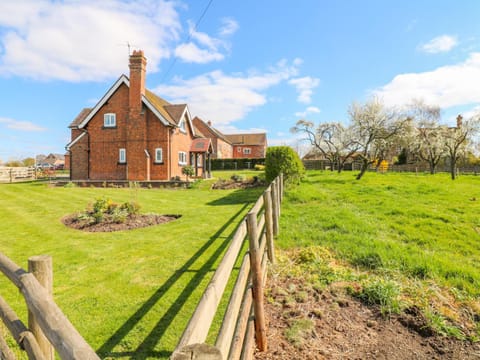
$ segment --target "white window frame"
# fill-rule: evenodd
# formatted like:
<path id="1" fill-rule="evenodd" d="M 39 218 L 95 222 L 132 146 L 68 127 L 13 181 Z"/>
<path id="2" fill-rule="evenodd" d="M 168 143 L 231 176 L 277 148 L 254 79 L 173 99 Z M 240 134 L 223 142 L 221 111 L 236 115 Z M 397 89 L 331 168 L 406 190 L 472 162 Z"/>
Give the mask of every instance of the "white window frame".
<path id="1" fill-rule="evenodd" d="M 187 120 L 183 119 L 179 122 L 179 125 L 178 125 L 181 132 L 186 133 L 186 121 Z"/>
<path id="2" fill-rule="evenodd" d="M 161 148 L 156 148 L 155 151 L 155 163 L 163 163 L 163 149 Z"/>
<path id="3" fill-rule="evenodd" d="M 251 148 L 243 148 L 243 154 L 246 155 L 251 155 Z"/>
<path id="4" fill-rule="evenodd" d="M 124 148 L 120 148 L 119 151 L 119 158 L 118 162 L 122 164 L 126 163 L 126 149 Z"/>
<path id="5" fill-rule="evenodd" d="M 116 114 L 114 113 L 108 113 L 104 114 L 104 127 L 116 127 Z"/>
<path id="6" fill-rule="evenodd" d="M 187 165 L 187 153 L 183 151 L 179 151 L 179 165 Z"/>

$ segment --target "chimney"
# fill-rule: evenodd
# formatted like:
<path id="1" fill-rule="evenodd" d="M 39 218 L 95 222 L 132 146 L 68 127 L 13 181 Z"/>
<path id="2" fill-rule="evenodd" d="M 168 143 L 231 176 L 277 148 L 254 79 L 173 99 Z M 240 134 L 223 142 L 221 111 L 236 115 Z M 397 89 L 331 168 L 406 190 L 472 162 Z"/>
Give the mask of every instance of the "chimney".
<path id="1" fill-rule="evenodd" d="M 129 105 L 130 109 L 137 109 L 140 113 L 142 105 L 142 97 L 145 93 L 146 59 L 142 50 L 134 50 L 132 56 L 131 54 L 129 60 L 130 76 Z"/>
<path id="2" fill-rule="evenodd" d="M 211 127 L 212 126 L 212 122 L 210 120 L 206 123 Z"/>
<path id="3" fill-rule="evenodd" d="M 457 123 L 457 128 L 461 128 L 462 127 L 462 123 L 463 117 L 460 115 L 458 115 L 456 119 Z"/>

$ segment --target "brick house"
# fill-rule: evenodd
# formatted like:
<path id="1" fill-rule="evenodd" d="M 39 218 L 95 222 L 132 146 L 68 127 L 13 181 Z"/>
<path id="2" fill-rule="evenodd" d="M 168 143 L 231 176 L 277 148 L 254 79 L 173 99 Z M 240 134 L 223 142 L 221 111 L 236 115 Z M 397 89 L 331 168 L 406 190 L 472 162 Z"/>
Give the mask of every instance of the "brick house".
<path id="1" fill-rule="evenodd" d="M 209 177 L 210 173 L 208 164 L 212 148 L 210 140 L 197 135 L 192 124 L 190 113 L 187 104 L 171 104 L 145 88 L 146 62 L 143 51 L 134 51 L 129 60 L 130 76 L 122 75 L 93 108 L 84 108 L 69 126 L 71 130 L 71 142 L 66 146 L 71 180 L 118 180 L 139 181 L 168 180 L 182 175 L 182 168 L 189 164 L 194 165 L 196 176 Z"/>
<path id="2" fill-rule="evenodd" d="M 192 121 L 197 133 L 201 133 L 203 136 L 212 140 L 213 153 L 212 158 L 226 159 L 229 158 L 265 158 L 267 145 L 266 133 L 248 134 L 224 134 L 213 127 L 210 121 L 206 122 L 197 117 L 195 117 Z"/>
<path id="3" fill-rule="evenodd" d="M 231 142 L 233 150 L 233 158 L 265 158 L 267 145 L 266 133 L 256 133 L 254 134 L 229 134 L 225 135 L 227 139 Z"/>

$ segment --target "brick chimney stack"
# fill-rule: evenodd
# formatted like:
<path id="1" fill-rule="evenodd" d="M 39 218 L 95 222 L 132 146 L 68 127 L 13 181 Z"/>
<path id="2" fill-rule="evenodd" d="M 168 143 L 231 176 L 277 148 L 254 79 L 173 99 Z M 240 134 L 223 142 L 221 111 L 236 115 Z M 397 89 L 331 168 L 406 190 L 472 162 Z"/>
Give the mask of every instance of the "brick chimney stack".
<path id="1" fill-rule="evenodd" d="M 463 117 L 460 115 L 458 115 L 456 119 L 457 123 L 457 128 L 461 128 L 462 127 L 462 123 Z"/>
<path id="2" fill-rule="evenodd" d="M 132 55 L 130 55 L 130 60 L 129 64 L 130 72 L 130 80 L 129 103 L 130 109 L 136 108 L 137 109 L 141 109 L 142 103 L 142 97 L 145 93 L 146 64 L 146 59 L 142 50 L 134 50 Z"/>
<path id="3" fill-rule="evenodd" d="M 129 113 L 127 123 L 126 148 L 127 169 L 127 180 L 132 181 L 136 181 L 149 180 L 149 157 L 146 151 L 147 147 L 147 138 L 146 115 L 142 110 L 142 97 L 145 93 L 146 61 L 143 51 L 139 50 L 134 52 L 130 57 L 129 65 L 130 71 L 129 98 Z"/>

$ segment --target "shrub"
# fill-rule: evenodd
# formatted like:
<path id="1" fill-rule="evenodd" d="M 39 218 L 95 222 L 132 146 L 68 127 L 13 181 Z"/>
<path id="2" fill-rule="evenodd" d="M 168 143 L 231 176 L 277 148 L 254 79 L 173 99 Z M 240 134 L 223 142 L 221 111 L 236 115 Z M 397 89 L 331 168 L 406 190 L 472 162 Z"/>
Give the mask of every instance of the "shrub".
<path id="1" fill-rule="evenodd" d="M 291 147 L 285 146 L 268 147 L 266 156 L 265 165 L 266 178 L 267 182 L 270 182 L 281 173 L 283 173 L 285 182 L 293 183 L 298 182 L 303 175 L 305 170 L 301 161 L 298 155 Z"/>
<path id="2" fill-rule="evenodd" d="M 257 164 L 254 166 L 254 170 L 259 171 L 264 171 L 265 169 L 265 165 Z"/>
<path id="3" fill-rule="evenodd" d="M 189 165 L 182 167 L 182 174 L 186 176 L 186 180 L 188 181 L 189 177 L 193 176 L 195 173 L 193 166 Z"/>

